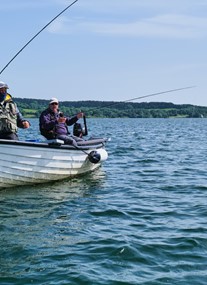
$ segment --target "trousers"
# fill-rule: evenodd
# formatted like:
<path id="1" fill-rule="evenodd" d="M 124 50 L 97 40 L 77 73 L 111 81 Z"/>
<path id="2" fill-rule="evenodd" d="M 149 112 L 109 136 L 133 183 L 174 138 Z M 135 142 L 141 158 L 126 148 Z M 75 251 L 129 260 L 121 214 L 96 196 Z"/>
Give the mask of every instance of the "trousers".
<path id="1" fill-rule="evenodd" d="M 0 135 L 0 139 L 13 140 L 19 140 L 18 135 L 15 133 L 3 133 L 1 134 Z"/>
<path id="2" fill-rule="evenodd" d="M 83 141 L 83 139 L 76 136 L 70 135 L 57 135 L 57 139 L 63 140 L 65 144 L 72 145 L 76 147 L 77 147 L 77 142 L 79 141 Z"/>

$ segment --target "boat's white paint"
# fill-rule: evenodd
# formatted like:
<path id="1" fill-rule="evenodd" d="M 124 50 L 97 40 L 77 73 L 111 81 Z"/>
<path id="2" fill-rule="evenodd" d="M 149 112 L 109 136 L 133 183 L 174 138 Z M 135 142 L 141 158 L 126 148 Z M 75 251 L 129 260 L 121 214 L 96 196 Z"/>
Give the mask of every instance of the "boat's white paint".
<path id="1" fill-rule="evenodd" d="M 39 183 L 43 183 L 51 181 L 59 180 L 89 172 L 94 170 L 100 166 L 101 162 L 107 159 L 108 155 L 103 145 L 98 147 L 93 146 L 87 147 L 83 150 L 72 148 L 74 147 L 63 148 L 62 146 L 58 147 L 45 147 L 45 143 L 41 148 L 41 144 L 30 144 L 21 145 L 19 142 L 13 143 L 7 141 L 3 142 L 1 140 L 0 147 L 0 188 L 10 187 L 20 185 L 25 185 Z M 96 164 L 90 162 L 86 153 L 90 153 L 92 150 L 96 150 L 101 156 L 100 162 Z"/>

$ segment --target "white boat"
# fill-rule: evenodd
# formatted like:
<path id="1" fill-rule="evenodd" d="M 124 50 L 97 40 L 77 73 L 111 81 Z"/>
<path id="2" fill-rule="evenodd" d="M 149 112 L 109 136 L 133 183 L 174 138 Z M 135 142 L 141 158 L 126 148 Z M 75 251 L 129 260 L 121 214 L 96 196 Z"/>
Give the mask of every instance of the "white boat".
<path id="1" fill-rule="evenodd" d="M 102 162 L 106 160 L 108 156 L 105 146 L 107 139 L 103 138 L 96 138 L 78 142 L 78 146 L 76 147 L 69 145 L 64 145 L 64 142 L 59 140 L 52 140 L 43 142 L 31 141 L 22 141 L 0 140 L 0 188 L 5 188 L 23 185 L 29 185 L 39 183 L 43 183 L 60 180 L 93 171 L 100 166 Z"/>

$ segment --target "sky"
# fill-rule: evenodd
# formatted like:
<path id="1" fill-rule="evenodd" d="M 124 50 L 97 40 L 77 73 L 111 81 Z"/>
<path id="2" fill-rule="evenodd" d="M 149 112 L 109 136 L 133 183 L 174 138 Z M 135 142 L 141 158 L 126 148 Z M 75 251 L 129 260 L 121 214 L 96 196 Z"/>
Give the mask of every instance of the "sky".
<path id="1" fill-rule="evenodd" d="M 207 106 L 207 83 L 206 79 L 207 71 L 207 0 L 78 0 L 46 28 L 22 50 L 26 43 L 30 40 L 57 15 L 74 1 L 64 0 L 0 0 L 0 32 L 1 36 L 0 69 L 1 71 L 17 53 L 21 51 L 15 58 L 0 74 L 0 80 L 6 82 L 10 87 L 9 91 L 12 96 L 20 98 L 48 99 L 55 97 L 62 101 L 96 100 L 101 101 L 126 101 L 131 99 L 165 91 L 193 86 L 193 88 L 161 94 L 147 98 L 135 100 L 133 102 L 171 102 L 175 104 L 190 104 L 202 106 Z"/>

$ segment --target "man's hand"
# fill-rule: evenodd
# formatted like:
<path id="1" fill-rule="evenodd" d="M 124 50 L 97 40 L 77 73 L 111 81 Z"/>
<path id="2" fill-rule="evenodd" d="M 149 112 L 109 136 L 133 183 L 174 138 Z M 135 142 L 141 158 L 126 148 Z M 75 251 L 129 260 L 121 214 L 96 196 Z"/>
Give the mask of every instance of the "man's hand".
<path id="1" fill-rule="evenodd" d="M 30 123 L 28 121 L 24 121 L 22 122 L 23 128 L 29 128 L 30 127 Z"/>
<path id="2" fill-rule="evenodd" d="M 66 123 L 66 118 L 64 117 L 59 117 L 57 121 L 59 122 L 57 123 Z"/>
<path id="3" fill-rule="evenodd" d="M 83 118 L 84 114 L 83 112 L 79 112 L 77 115 L 77 117 L 78 119 Z"/>

